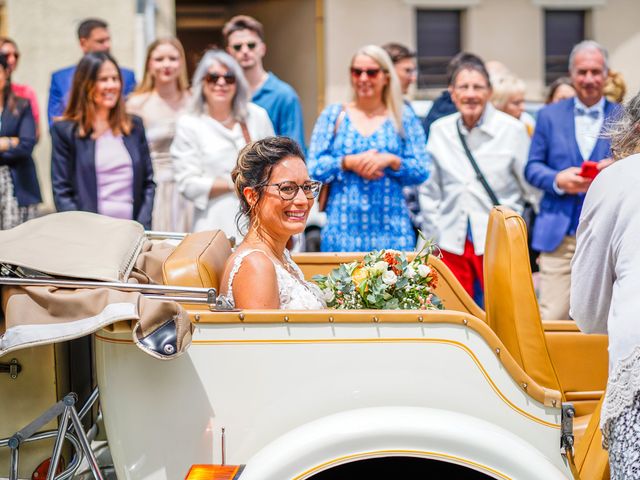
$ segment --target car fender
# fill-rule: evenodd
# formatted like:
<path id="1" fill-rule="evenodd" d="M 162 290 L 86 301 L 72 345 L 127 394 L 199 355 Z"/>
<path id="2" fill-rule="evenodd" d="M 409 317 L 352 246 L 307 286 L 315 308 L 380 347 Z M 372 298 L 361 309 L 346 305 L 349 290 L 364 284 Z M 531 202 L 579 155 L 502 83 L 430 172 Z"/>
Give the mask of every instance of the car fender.
<path id="1" fill-rule="evenodd" d="M 369 458 L 389 456 L 407 456 L 428 458 L 459 464 L 500 479 L 539 480 L 567 479 L 569 474 L 560 471 L 552 462 L 530 444 L 504 429 L 481 419 L 450 411 L 415 407 L 375 407 L 347 411 L 327 416 L 300 426 L 284 434 L 267 445 L 250 458 L 241 476 L 241 480 L 301 480 L 340 464 Z"/>

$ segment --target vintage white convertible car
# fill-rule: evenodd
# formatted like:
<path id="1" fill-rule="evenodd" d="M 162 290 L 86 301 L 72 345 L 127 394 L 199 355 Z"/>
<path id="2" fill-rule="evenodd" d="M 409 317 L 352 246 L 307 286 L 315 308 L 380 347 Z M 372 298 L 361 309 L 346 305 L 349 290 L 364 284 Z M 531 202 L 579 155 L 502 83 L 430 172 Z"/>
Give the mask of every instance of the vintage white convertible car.
<path id="1" fill-rule="evenodd" d="M 607 456 L 600 446 L 599 405 L 607 379 L 607 337 L 581 334 L 571 320 L 540 321 L 527 255 L 526 229 L 520 216 L 499 206 L 491 214 L 485 256 L 485 312 L 476 305 L 437 257 L 429 260 L 441 277 L 436 292 L 444 302 L 445 311 L 318 310 L 314 311 L 233 311 L 222 306 L 181 302 L 193 324 L 192 344 L 185 354 L 171 361 L 161 361 L 136 347 L 129 322 L 119 322 L 95 333 L 95 370 L 107 436 L 119 479 L 173 480 L 186 478 L 260 480 L 365 478 L 373 472 L 397 479 L 412 473 L 429 478 L 483 478 L 535 480 L 608 478 Z M 16 351 L 0 359 L 7 366 L 13 358 L 23 369 L 15 379 L 0 373 L 0 437 L 11 435 L 71 388 L 54 368 L 68 361 L 59 346 L 41 346 Z M 163 284 L 217 289 L 223 266 L 232 249 L 220 231 L 189 234 L 162 262 Z M 360 254 L 301 254 L 294 258 L 308 278 L 355 258 Z M 40 461 L 51 455 L 50 443 L 24 453 L 20 478 L 29 478 Z"/>

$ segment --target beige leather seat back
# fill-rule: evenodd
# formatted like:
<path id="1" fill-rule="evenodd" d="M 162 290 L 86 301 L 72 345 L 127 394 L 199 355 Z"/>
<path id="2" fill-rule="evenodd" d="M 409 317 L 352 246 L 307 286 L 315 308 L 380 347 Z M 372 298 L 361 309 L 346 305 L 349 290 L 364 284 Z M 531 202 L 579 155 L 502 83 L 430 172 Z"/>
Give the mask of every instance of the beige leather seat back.
<path id="1" fill-rule="evenodd" d="M 490 213 L 484 258 L 485 303 L 486 321 L 502 341 L 518 363 L 532 378 L 545 387 L 556 390 L 562 390 L 548 352 L 533 285 L 528 255 L 526 226 L 522 218 L 515 212 L 505 207 L 496 207 Z"/>
<path id="2" fill-rule="evenodd" d="M 175 285 L 180 286 L 214 288 L 218 291 L 226 262 L 232 252 L 230 243 L 225 234 L 220 230 L 191 233 L 182 241 L 165 261 L 162 269 L 163 283 L 167 285 Z"/>

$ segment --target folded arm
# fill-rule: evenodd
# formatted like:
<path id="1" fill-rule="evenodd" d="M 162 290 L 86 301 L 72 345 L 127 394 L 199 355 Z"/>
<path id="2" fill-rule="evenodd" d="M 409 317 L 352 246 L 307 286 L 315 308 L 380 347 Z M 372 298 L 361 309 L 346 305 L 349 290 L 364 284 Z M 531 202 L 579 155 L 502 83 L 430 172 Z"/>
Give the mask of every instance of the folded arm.
<path id="1" fill-rule="evenodd" d="M 201 210 L 206 209 L 210 198 L 214 191 L 215 179 L 205 175 L 202 162 L 202 154 L 199 147 L 200 143 L 196 132 L 189 124 L 179 120 L 177 124 L 175 137 L 170 149 L 173 162 L 176 183 L 180 192 L 188 199 L 194 202 L 195 207 Z M 228 186 L 229 181 L 224 179 Z"/>
<path id="2" fill-rule="evenodd" d="M 24 107 L 18 112 L 19 117 L 15 136 L 7 137 L 0 137 L 0 165 L 14 165 L 31 158 L 32 152 L 36 141 L 35 124 L 33 115 L 29 104 L 25 103 Z"/>
<path id="3" fill-rule="evenodd" d="M 310 176 L 324 183 L 329 183 L 341 177 L 343 170 L 342 166 L 343 160 L 343 156 L 337 156 L 333 148 L 336 131 L 336 122 L 341 111 L 340 105 L 332 105 L 324 110 L 318 119 L 313 130 L 309 147 L 308 161 Z"/>

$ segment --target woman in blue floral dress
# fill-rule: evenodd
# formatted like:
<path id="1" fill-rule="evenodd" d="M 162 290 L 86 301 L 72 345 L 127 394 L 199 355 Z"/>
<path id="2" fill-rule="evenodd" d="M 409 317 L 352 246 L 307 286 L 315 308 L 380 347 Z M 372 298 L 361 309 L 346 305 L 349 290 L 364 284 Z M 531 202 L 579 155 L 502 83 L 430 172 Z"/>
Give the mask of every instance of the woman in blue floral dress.
<path id="1" fill-rule="evenodd" d="M 327 107 L 318 118 L 312 134 L 308 161 L 311 177 L 319 180 L 330 186 L 326 209 L 328 223 L 322 230 L 321 251 L 369 251 L 375 249 L 391 248 L 401 250 L 414 250 L 416 240 L 402 191 L 403 186 L 419 184 L 427 180 L 430 162 L 425 146 L 425 136 L 418 118 L 402 99 L 399 83 L 390 58 L 380 47 L 370 45 L 362 48 L 355 54 L 351 63 L 351 78 L 354 100 L 347 104 L 334 104 Z"/>

